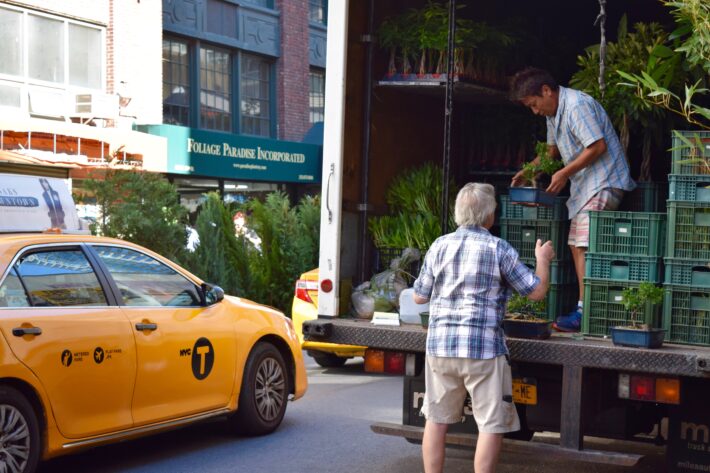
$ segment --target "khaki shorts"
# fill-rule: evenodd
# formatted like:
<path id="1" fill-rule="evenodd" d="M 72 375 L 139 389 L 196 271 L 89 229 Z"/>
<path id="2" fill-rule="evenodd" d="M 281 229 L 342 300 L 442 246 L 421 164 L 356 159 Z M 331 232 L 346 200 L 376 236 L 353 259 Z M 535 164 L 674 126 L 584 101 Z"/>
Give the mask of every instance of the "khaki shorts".
<path id="1" fill-rule="evenodd" d="M 571 219 L 568 241 L 568 246 L 588 248 L 589 244 L 589 224 L 590 220 L 589 213 L 590 210 L 605 210 L 612 211 L 618 208 L 624 195 L 624 191 L 612 188 L 607 188 L 600 191 L 586 203 L 575 217 Z"/>
<path id="2" fill-rule="evenodd" d="M 427 356 L 425 366 L 425 393 L 421 413 L 430 421 L 442 424 L 458 423 L 462 420 L 464 404 L 467 392 L 471 397 L 473 414 L 480 433 L 505 433 L 520 430 L 519 418 L 512 397 L 512 379 L 510 366 L 505 356 L 484 360 Z"/>

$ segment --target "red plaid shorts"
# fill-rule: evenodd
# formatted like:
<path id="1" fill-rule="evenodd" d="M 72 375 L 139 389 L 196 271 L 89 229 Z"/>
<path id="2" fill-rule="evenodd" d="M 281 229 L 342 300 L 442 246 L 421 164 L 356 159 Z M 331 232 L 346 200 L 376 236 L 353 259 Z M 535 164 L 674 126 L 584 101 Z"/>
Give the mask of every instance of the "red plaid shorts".
<path id="1" fill-rule="evenodd" d="M 605 188 L 592 197 L 582 208 L 578 214 L 572 218 L 569 231 L 568 244 L 570 246 L 587 248 L 589 245 L 589 210 L 607 210 L 612 211 L 617 209 L 624 195 L 624 191 L 619 189 L 611 188 Z"/>

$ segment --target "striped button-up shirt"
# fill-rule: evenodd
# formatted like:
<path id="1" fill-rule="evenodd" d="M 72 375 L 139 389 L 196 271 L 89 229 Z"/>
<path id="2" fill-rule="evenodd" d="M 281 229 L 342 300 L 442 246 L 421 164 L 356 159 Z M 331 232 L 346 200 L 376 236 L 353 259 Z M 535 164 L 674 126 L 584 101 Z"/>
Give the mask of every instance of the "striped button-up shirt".
<path id="1" fill-rule="evenodd" d="M 557 147 L 565 165 L 575 160 L 586 147 L 603 138 L 608 150 L 594 162 L 571 177 L 570 197 L 567 202 L 569 218 L 573 218 L 592 197 L 604 188 L 613 188 L 629 191 L 636 187 L 630 176 L 629 167 L 617 135 L 606 112 L 598 102 L 583 92 L 559 86 L 559 99 L 557 112 L 554 117 L 547 117 L 547 143 Z"/>
<path id="2" fill-rule="evenodd" d="M 426 254 L 418 279 L 414 282 L 414 290 L 417 295 L 429 299 L 429 326 L 427 338 L 426 352 L 428 356 L 482 359 L 490 359 L 507 353 L 502 323 L 511 288 L 523 295 L 529 294 L 541 282 L 534 272 L 520 261 L 517 253 L 508 242 L 493 236 L 484 228 L 477 226 L 461 226 L 453 233 L 439 237 L 432 245 Z"/>

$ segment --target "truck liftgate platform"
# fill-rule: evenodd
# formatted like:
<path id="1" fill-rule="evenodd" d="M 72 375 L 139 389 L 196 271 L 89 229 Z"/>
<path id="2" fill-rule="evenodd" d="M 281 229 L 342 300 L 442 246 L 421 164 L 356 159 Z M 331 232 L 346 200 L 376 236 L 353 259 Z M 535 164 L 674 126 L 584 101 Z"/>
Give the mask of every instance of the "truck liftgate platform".
<path id="1" fill-rule="evenodd" d="M 508 338 L 507 342 L 512 362 L 517 363 L 528 363 L 560 366 L 562 370 L 560 409 L 559 445 L 535 442 L 524 442 L 506 439 L 506 448 L 529 450 L 552 453 L 560 457 L 598 463 L 632 466 L 641 459 L 643 455 L 584 449 L 582 394 L 585 370 L 596 369 L 692 378 L 710 378 L 710 352 L 707 348 L 666 344 L 662 348 L 653 350 L 613 346 L 610 340 L 599 338 L 574 338 L 567 334 L 554 334 L 549 340 L 536 340 Z M 369 320 L 325 318 L 304 322 L 303 331 L 306 340 L 367 346 L 371 348 L 398 351 L 420 356 L 424 354 L 427 331 L 418 325 L 384 326 L 373 325 Z M 422 428 L 418 426 L 377 423 L 370 428 L 377 433 L 400 436 L 416 441 L 421 439 Z M 450 433 L 447 438 L 448 444 L 463 446 L 475 445 L 475 435 Z M 415 363 L 408 358 L 406 375 L 415 376 Z"/>

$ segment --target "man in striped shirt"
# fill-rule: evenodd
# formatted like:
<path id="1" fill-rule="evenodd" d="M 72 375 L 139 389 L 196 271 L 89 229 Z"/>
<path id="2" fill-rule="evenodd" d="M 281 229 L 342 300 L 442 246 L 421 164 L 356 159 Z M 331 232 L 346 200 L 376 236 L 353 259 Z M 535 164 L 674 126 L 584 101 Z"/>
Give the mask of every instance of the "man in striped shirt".
<path id="1" fill-rule="evenodd" d="M 537 268 L 534 272 L 519 260 L 518 254 L 507 241 L 493 236 L 488 231 L 494 222 L 496 204 L 494 189 L 490 184 L 468 183 L 458 193 L 455 206 L 456 231 L 438 238 L 427 251 L 418 279 L 414 283 L 414 302 L 429 303 L 430 316 L 426 347 L 425 392 L 422 412 L 427 418 L 422 446 L 425 473 L 443 472 L 447 424 L 460 422 L 466 394 L 471 396 L 473 413 L 479 429 L 474 465 L 476 473 L 494 473 L 504 433 L 520 430 L 519 421 L 512 399 L 512 381 L 502 323 L 511 289 L 533 300 L 543 300 L 548 289 L 550 261 L 555 257 L 551 242 L 536 241 Z"/>
<path id="2" fill-rule="evenodd" d="M 616 210 L 625 192 L 633 190 L 636 186 L 630 175 L 628 163 L 617 135 L 606 112 L 598 102 L 583 92 L 559 86 L 547 71 L 534 68 L 527 68 L 517 73 L 511 81 L 511 98 L 530 108 L 533 113 L 546 117 L 548 153 L 551 158 L 563 159 L 564 167 L 551 176 L 551 182 L 546 191 L 557 195 L 570 181 L 570 197 L 567 202 L 570 224 L 569 244 L 578 280 L 579 300 L 577 309 L 566 315 L 558 317 L 554 328 L 563 331 L 580 331 L 584 290 L 585 256 L 589 243 L 589 210 Z M 512 186 L 523 184 L 522 170 L 514 176 Z"/>

